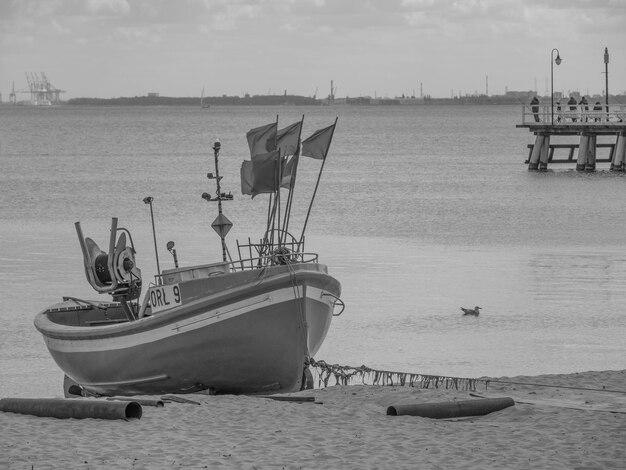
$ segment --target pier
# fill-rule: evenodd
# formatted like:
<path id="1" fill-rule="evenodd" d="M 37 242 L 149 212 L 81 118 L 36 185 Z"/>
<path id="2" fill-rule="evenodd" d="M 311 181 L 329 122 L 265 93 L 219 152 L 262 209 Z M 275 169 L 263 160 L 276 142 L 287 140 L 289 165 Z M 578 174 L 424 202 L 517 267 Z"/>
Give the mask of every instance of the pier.
<path id="1" fill-rule="evenodd" d="M 515 126 L 519 128 L 528 128 L 535 136 L 535 142 L 528 145 L 529 153 L 527 161 L 529 171 L 546 171 L 549 164 L 566 163 L 575 163 L 577 171 L 596 171 L 596 163 L 608 163 L 610 171 L 626 171 L 626 105 L 604 105 L 571 106 L 556 103 L 553 109 L 550 105 L 524 105 L 522 112 L 522 123 Z M 554 142 L 559 137 L 578 136 L 578 142 L 559 143 Z"/>

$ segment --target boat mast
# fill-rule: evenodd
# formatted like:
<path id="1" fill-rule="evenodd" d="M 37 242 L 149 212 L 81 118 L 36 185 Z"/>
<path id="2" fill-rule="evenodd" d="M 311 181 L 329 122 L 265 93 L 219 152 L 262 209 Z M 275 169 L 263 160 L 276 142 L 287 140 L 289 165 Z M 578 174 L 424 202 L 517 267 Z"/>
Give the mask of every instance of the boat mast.
<path id="1" fill-rule="evenodd" d="M 232 226 L 232 222 L 222 213 L 222 200 L 232 200 L 234 196 L 230 192 L 227 194 L 221 192 L 221 188 L 220 181 L 222 177 L 219 174 L 219 166 L 218 162 L 219 152 L 221 148 L 221 144 L 219 140 L 215 140 L 213 148 L 214 152 L 215 170 L 215 176 L 212 172 L 207 174 L 208 179 L 215 179 L 217 189 L 215 198 L 213 198 L 206 192 L 202 194 L 202 198 L 208 201 L 218 201 L 218 215 L 212 224 L 213 228 L 220 237 L 221 241 L 223 261 L 227 262 L 227 250 L 225 238 Z"/>
<path id="2" fill-rule="evenodd" d="M 292 172 L 290 178 L 287 201 L 285 211 L 285 216 L 283 224 L 283 233 L 287 233 L 291 211 L 291 208 L 295 185 L 299 155 L 300 151 L 300 144 L 301 136 L 304 120 L 304 113 L 302 116 L 299 134 L 298 137 L 298 144 L 295 152 L 292 158 L 294 160 Z M 282 178 L 281 181 L 282 184 Z"/>

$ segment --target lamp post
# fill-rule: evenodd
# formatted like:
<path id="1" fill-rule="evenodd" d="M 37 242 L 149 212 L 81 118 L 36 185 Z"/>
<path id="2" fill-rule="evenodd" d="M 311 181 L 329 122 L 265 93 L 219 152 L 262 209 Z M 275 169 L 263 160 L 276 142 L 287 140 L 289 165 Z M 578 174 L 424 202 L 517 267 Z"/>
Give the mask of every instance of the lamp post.
<path id="1" fill-rule="evenodd" d="M 609 108 L 609 102 L 608 81 L 608 70 L 609 56 L 608 49 L 609 48 L 605 47 L 604 57 L 605 69 L 605 99 L 607 116 L 607 120 L 608 120 Z"/>
<path id="2" fill-rule="evenodd" d="M 554 48 L 551 52 L 551 57 L 550 61 L 551 65 L 551 124 L 554 125 L 554 102 L 553 81 L 553 66 L 555 62 L 559 66 L 561 62 L 560 54 L 557 48 Z M 553 60 L 555 50 L 557 54 Z"/>

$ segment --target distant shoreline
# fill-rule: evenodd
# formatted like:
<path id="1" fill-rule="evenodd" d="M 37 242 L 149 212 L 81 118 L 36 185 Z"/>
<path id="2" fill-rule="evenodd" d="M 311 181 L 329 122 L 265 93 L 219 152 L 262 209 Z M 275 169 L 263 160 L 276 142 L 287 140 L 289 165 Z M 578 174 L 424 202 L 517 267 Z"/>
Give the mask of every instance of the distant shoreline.
<path id="1" fill-rule="evenodd" d="M 321 99 L 296 95 L 270 95 L 205 97 L 202 101 L 204 109 L 214 106 L 339 106 L 347 105 L 356 106 L 417 106 L 440 105 L 527 105 L 534 94 L 530 92 L 524 93 L 520 92 L 513 94 L 488 96 L 484 95 L 474 95 L 446 98 L 416 97 L 378 98 L 366 97 Z M 61 102 L 51 104 L 55 106 L 64 105 L 79 106 L 178 106 L 201 107 L 200 97 L 176 97 L 154 96 L 143 96 L 108 98 L 84 97 L 74 98 Z M 626 103 L 626 95 L 611 95 L 609 104 L 619 104 Z M 18 106 L 38 106 L 24 101 L 14 104 Z M 604 98 L 590 97 L 591 100 L 604 102 Z M 540 97 L 542 103 L 548 103 L 550 98 Z M 12 106 L 7 102 L 1 102 L 0 106 Z"/>
<path id="2" fill-rule="evenodd" d="M 189 106 L 200 107 L 200 98 L 196 97 L 172 97 L 150 96 L 140 96 L 138 97 L 123 97 L 106 99 L 102 98 L 74 98 L 67 101 L 63 104 L 74 105 L 113 106 Z M 314 98 L 294 95 L 271 95 L 267 96 L 258 96 L 240 97 L 234 96 L 212 97 L 204 97 L 203 102 L 205 107 L 229 105 L 242 105 L 246 106 L 253 105 L 319 105 L 320 102 Z"/>
<path id="3" fill-rule="evenodd" d="M 297 106 L 350 105 L 363 106 L 393 106 L 416 105 L 498 105 L 525 104 L 524 100 L 518 97 L 500 96 L 473 96 L 449 98 L 419 98 L 415 97 L 401 98 L 376 98 L 366 97 L 323 99 L 294 95 L 256 95 L 242 97 L 234 96 L 212 97 L 206 97 L 202 100 L 205 106 L 254 106 L 258 105 Z M 200 99 L 196 97 L 176 97 L 142 96 L 141 97 L 99 98 L 72 98 L 63 104 L 74 105 L 113 106 L 195 106 L 200 107 Z"/>

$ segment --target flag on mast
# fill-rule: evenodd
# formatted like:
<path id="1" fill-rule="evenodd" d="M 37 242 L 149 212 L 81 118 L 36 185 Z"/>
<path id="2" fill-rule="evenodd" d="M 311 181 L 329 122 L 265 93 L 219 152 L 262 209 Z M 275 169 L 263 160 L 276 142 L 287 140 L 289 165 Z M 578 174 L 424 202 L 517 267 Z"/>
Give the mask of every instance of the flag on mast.
<path id="1" fill-rule="evenodd" d="M 309 204 L 309 206 L 300 238 L 300 243 L 304 241 L 304 236 L 312 206 L 316 195 L 323 169 L 324 169 L 325 161 L 334 132 L 338 119 L 337 117 L 332 125 L 318 130 L 308 138 L 303 141 L 301 153 L 304 156 L 308 156 L 315 159 L 321 159 L 322 162 L 313 194 Z"/>
<path id="2" fill-rule="evenodd" d="M 248 160 L 243 160 L 240 172 L 241 178 L 241 190 L 242 194 L 255 196 L 257 194 L 253 194 L 252 190 L 254 182 L 253 169 L 253 165 L 252 161 Z"/>
<path id="3" fill-rule="evenodd" d="M 269 124 L 249 130 L 246 135 L 250 150 L 251 157 L 260 154 L 264 154 L 272 151 L 276 149 L 277 129 L 277 121 Z"/>
<path id="4" fill-rule="evenodd" d="M 277 131 L 276 144 L 276 148 L 280 150 L 280 156 L 295 155 L 298 149 L 302 125 L 302 121 L 299 121 Z"/>
<path id="5" fill-rule="evenodd" d="M 242 194 L 250 195 L 253 197 L 262 193 L 271 193 L 276 192 L 279 188 L 279 171 L 278 173 L 280 159 L 278 149 L 271 152 L 254 155 L 250 161 L 243 161 L 241 169 L 241 184 Z"/>
<path id="6" fill-rule="evenodd" d="M 311 158 L 325 160 L 327 154 L 330 146 L 336 124 L 336 121 L 334 124 L 325 128 L 317 130 L 309 137 L 302 142 L 301 155 L 311 157 Z"/>

